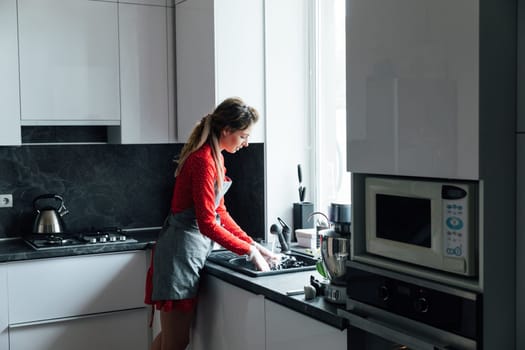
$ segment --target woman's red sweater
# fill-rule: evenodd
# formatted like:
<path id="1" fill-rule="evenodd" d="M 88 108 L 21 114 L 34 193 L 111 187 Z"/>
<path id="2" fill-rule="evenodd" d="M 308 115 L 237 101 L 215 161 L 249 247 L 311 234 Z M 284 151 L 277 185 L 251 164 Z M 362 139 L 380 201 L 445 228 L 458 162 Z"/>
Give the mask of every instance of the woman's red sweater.
<path id="1" fill-rule="evenodd" d="M 227 211 L 224 202 L 224 197 L 220 198 L 220 205 L 215 210 L 215 184 L 217 180 L 217 172 L 210 145 L 205 143 L 201 148 L 190 154 L 183 165 L 181 172 L 177 175 L 175 183 L 171 205 L 171 212 L 177 213 L 194 207 L 198 226 L 200 232 L 227 249 L 239 255 L 248 254 L 253 240 L 247 233 L 240 228 Z M 220 217 L 221 225 L 216 222 L 216 212 Z M 220 154 L 220 162 L 224 162 L 222 154 Z"/>

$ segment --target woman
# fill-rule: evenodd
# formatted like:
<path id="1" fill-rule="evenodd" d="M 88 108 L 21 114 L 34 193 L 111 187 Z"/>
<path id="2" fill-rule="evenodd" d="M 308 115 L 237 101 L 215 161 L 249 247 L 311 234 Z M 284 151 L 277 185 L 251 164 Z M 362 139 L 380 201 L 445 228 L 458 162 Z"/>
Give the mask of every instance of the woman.
<path id="1" fill-rule="evenodd" d="M 223 196 L 232 183 L 225 173 L 222 151 L 233 153 L 248 146 L 248 140 L 252 127 L 260 117 L 255 109 L 245 105 L 240 98 L 229 98 L 216 107 L 214 111 L 203 118 L 193 130 L 187 142 L 182 149 L 175 174 L 176 179 L 171 204 L 171 211 L 160 234 L 156 244 L 146 286 L 146 302 L 160 311 L 161 333 L 153 340 L 152 349 L 172 350 L 185 349 L 189 342 L 190 328 L 195 312 L 199 275 L 212 248 L 214 241 L 223 247 L 240 255 L 246 254 L 259 270 L 270 270 L 268 261 L 277 260 L 278 256 L 258 244 L 240 228 L 226 211 Z"/>

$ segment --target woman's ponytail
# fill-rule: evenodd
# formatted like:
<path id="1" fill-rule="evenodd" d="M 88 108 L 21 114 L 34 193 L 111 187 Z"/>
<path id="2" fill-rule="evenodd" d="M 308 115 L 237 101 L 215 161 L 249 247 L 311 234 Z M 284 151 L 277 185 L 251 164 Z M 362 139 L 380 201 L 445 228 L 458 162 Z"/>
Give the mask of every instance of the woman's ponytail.
<path id="1" fill-rule="evenodd" d="M 211 126 L 211 114 L 208 114 L 199 121 L 191 133 L 187 142 L 183 147 L 177 161 L 178 165 L 175 172 L 175 177 L 179 174 L 181 170 L 184 163 L 189 155 L 199 148 L 208 140 L 210 136 Z"/>

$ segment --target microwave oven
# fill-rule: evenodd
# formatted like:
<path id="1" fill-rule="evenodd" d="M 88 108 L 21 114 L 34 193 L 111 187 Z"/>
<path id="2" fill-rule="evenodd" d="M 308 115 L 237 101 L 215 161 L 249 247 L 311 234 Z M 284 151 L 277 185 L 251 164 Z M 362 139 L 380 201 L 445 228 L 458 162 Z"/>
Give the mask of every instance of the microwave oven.
<path id="1" fill-rule="evenodd" d="M 437 270 L 467 276 L 475 276 L 477 272 L 478 240 L 478 225 L 477 184 L 473 182 L 452 182 L 428 181 L 394 178 L 369 177 L 365 178 L 365 241 L 367 253 Z"/>

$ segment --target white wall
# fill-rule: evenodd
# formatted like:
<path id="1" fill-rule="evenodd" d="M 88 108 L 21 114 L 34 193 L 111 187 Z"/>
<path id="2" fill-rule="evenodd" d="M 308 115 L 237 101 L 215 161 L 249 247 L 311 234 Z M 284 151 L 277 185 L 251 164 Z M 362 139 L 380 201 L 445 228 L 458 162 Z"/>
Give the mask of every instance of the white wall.
<path id="1" fill-rule="evenodd" d="M 310 201 L 313 192 L 308 172 L 310 153 L 314 150 L 309 147 L 309 126 L 307 122 L 308 109 L 308 80 L 307 1 L 301 0 L 266 0 L 265 16 L 266 90 L 266 188 L 267 236 L 270 225 L 277 222 L 276 218 L 280 217 L 292 228 L 292 204 L 299 201 L 298 191 L 297 164 L 301 163 L 303 167 L 303 183 L 306 187 L 306 200 Z"/>

